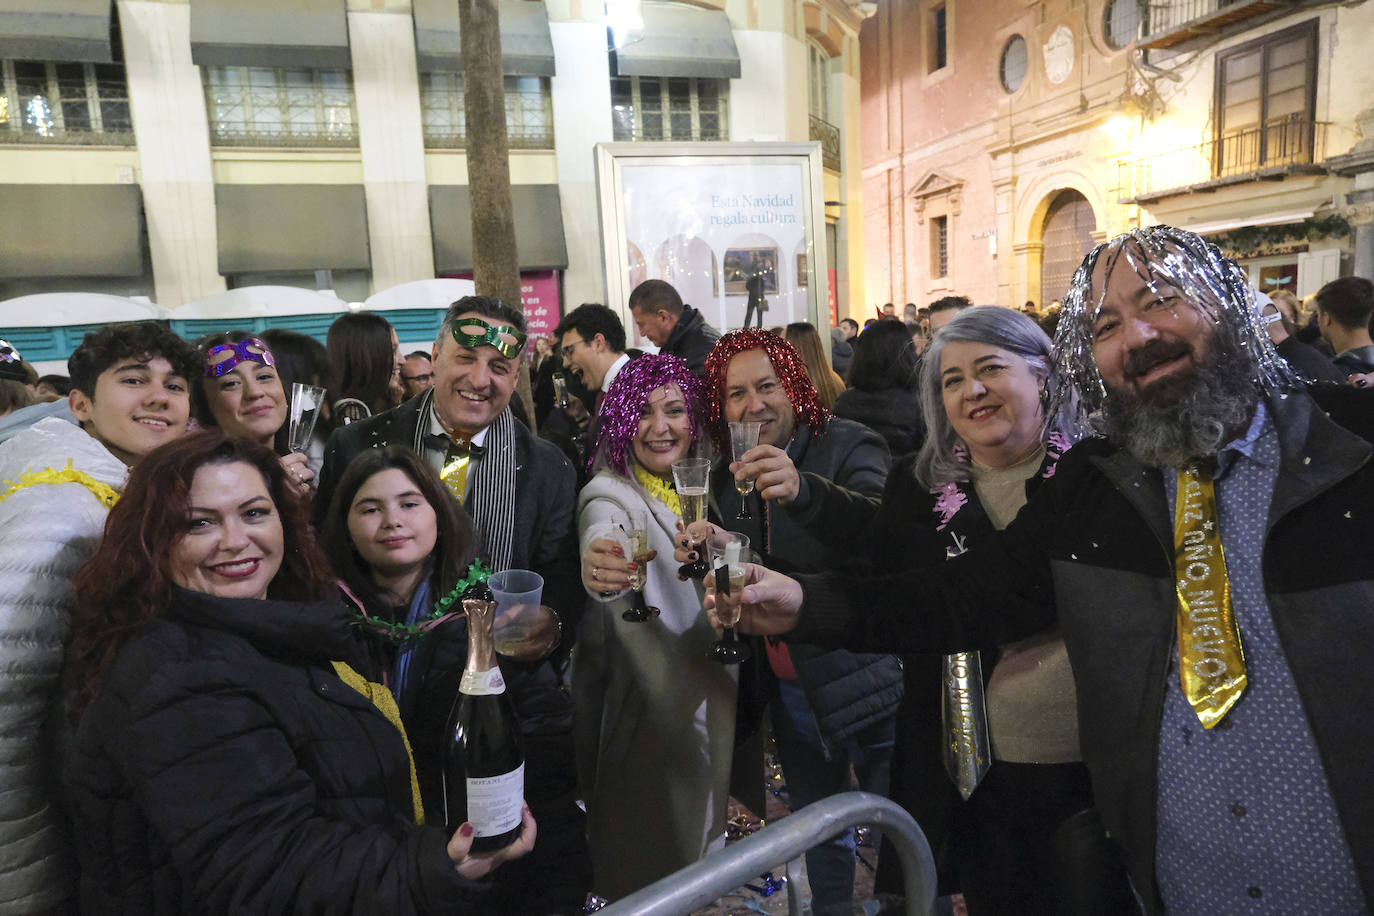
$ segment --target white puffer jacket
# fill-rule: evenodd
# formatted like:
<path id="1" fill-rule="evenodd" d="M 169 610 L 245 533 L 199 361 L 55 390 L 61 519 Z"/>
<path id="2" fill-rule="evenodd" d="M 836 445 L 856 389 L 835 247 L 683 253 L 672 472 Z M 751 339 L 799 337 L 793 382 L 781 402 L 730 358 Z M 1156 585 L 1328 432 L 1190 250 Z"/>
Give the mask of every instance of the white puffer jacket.
<path id="1" fill-rule="evenodd" d="M 128 469 L 94 438 L 66 420 L 45 419 L 0 445 L 0 911 L 33 913 L 57 907 L 76 891 L 70 851 L 54 803 L 57 768 L 48 719 L 56 697 L 65 646 L 71 631 L 72 577 L 97 546 L 109 510 L 108 496 L 123 488 Z"/>

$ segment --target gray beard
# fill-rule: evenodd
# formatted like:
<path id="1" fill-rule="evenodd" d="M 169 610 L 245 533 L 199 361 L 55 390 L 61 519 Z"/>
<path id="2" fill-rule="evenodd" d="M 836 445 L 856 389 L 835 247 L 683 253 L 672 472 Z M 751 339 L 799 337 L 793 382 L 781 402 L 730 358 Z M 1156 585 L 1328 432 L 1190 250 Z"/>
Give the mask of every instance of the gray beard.
<path id="1" fill-rule="evenodd" d="M 1108 390 L 1103 413 L 1105 435 L 1145 466 L 1183 468 L 1198 458 L 1213 456 L 1250 422 L 1259 396 L 1247 360 L 1214 355 L 1208 363 L 1188 373 L 1186 377 L 1167 378 L 1139 393 Z M 1170 396 L 1181 388 L 1186 389 L 1176 396 Z"/>

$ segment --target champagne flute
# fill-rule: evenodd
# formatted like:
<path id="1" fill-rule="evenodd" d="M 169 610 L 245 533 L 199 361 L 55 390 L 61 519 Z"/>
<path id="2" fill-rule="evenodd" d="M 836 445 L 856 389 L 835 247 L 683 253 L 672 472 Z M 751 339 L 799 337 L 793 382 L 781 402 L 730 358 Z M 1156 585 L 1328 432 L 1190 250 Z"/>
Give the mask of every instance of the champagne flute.
<path id="1" fill-rule="evenodd" d="M 758 445 L 762 423 L 758 421 L 733 421 L 728 423 L 731 443 L 732 461 L 740 461 L 745 453 Z M 736 479 L 735 486 L 740 496 L 740 508 L 735 520 L 751 520 L 753 516 L 747 497 L 754 491 L 755 483 L 753 477 L 742 481 Z"/>
<path id="2" fill-rule="evenodd" d="M 555 403 L 557 408 L 562 409 L 566 409 L 571 406 L 570 398 L 566 378 L 562 372 L 556 372 L 552 374 L 552 379 L 555 392 Z"/>
<path id="3" fill-rule="evenodd" d="M 292 387 L 289 421 L 288 444 L 291 452 L 306 453 L 312 436 L 321 407 L 326 399 L 326 388 L 295 382 Z"/>
<path id="4" fill-rule="evenodd" d="M 748 558 L 749 538 L 740 534 L 731 532 L 722 534 L 709 544 L 714 569 L 716 613 L 724 628 L 722 639 L 713 643 L 708 658 L 722 664 L 740 664 L 752 656 L 747 645 L 738 639 L 734 629 L 740 618 L 745 575 L 743 564 Z"/>
<path id="5" fill-rule="evenodd" d="M 650 552 L 648 541 L 647 510 L 632 508 L 612 515 L 612 524 L 618 528 L 620 535 L 627 543 L 629 556 L 637 566 L 629 575 L 630 585 L 634 595 L 634 606 L 622 613 L 622 618 L 629 622 L 643 622 L 659 615 L 659 609 L 648 605 L 643 594 L 647 579 L 647 568 Z"/>
<path id="6" fill-rule="evenodd" d="M 686 458 L 673 463 L 672 470 L 676 492 L 679 499 L 683 524 L 687 527 L 706 518 L 709 484 L 710 458 Z M 704 556 L 700 556 L 701 544 L 691 544 L 699 553 L 699 560 L 679 566 L 679 575 L 691 579 L 703 579 L 709 571 L 709 566 Z"/>

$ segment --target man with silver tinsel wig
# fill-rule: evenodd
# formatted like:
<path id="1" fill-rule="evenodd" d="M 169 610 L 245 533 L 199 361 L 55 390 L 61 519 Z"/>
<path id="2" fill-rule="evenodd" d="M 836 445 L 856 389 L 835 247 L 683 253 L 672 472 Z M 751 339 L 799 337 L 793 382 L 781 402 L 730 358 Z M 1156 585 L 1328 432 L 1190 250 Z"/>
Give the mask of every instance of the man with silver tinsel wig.
<path id="1" fill-rule="evenodd" d="M 1129 231 L 1093 249 L 1072 279 L 1055 342 L 1064 379 L 1050 397 L 1058 403 L 1077 389 L 1084 416 L 1101 434 L 1076 445 L 1016 519 L 981 549 L 941 565 L 867 580 L 831 573 L 792 579 L 751 567 L 740 630 L 862 650 L 947 652 L 1003 644 L 1058 624 L 1074 667 L 1083 757 L 1091 772 L 1097 808 L 1147 913 L 1366 913 L 1374 904 L 1374 785 L 1367 776 L 1374 749 L 1369 714 L 1374 702 L 1374 392 L 1334 385 L 1309 387 L 1274 353 L 1240 269 L 1199 236 L 1167 226 Z"/>
<path id="2" fill-rule="evenodd" d="M 1253 415 L 1256 393 L 1281 394 L 1293 388 L 1300 379 L 1276 352 L 1260 318 L 1243 270 L 1198 235 L 1164 226 L 1127 233 L 1093 249 L 1076 272 L 1064 301 L 1054 343 L 1062 372 L 1057 397 L 1081 391 L 1083 408 L 1104 432 L 1145 463 L 1175 467 L 1194 457 L 1212 454 Z"/>

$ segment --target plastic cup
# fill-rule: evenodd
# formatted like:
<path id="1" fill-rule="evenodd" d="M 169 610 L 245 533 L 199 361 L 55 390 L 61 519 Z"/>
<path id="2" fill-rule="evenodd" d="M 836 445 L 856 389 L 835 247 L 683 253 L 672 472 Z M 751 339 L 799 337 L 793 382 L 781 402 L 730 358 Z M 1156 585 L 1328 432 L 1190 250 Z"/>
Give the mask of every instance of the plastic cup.
<path id="1" fill-rule="evenodd" d="M 491 575 L 487 583 L 496 599 L 498 615 L 507 610 L 524 605 L 532 605 L 537 606 L 541 604 L 543 580 L 539 574 L 529 570 L 514 569 L 501 571 Z"/>

